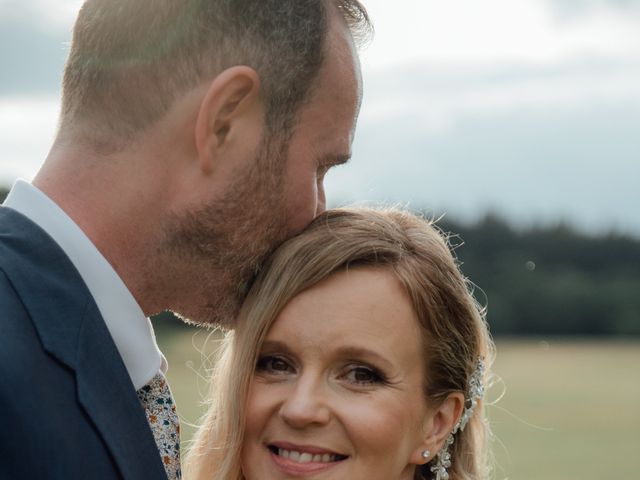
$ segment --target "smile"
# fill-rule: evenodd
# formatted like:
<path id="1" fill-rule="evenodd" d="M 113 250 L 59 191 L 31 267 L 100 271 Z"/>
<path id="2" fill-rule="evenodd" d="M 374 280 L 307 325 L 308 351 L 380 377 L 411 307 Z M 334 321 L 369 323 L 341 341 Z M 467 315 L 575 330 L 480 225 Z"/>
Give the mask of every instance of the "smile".
<path id="1" fill-rule="evenodd" d="M 301 452 L 293 450 L 288 450 L 283 448 L 269 447 L 271 451 L 281 457 L 286 458 L 298 463 L 329 463 L 343 460 L 347 457 L 336 454 L 330 453 L 319 454 L 319 453 L 314 454 L 306 452 Z"/>
<path id="2" fill-rule="evenodd" d="M 301 447 L 290 445 L 278 445 L 272 444 L 267 446 L 272 455 L 272 459 L 280 469 L 290 474 L 295 474 L 299 475 L 316 473 L 339 464 L 349 457 L 326 450 L 312 447 Z"/>

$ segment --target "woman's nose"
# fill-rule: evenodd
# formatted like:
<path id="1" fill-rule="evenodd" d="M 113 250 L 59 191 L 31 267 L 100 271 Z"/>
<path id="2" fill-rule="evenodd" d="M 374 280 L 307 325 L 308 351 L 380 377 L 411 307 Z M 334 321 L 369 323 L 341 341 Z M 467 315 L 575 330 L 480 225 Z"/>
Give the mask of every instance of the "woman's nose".
<path id="1" fill-rule="evenodd" d="M 301 379 L 296 384 L 281 406 L 279 414 L 283 421 L 292 427 L 299 429 L 314 425 L 318 426 L 323 425 L 328 423 L 331 417 L 330 408 L 327 398 L 320 382 L 312 380 Z"/>

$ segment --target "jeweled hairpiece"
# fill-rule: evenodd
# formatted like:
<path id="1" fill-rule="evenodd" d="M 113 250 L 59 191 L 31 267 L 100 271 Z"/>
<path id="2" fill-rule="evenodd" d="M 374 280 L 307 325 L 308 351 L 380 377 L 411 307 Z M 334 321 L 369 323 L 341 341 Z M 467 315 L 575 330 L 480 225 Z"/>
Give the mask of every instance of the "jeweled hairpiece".
<path id="1" fill-rule="evenodd" d="M 458 431 L 463 431 L 472 416 L 477 404 L 484 397 L 484 387 L 483 380 L 485 369 L 483 358 L 479 358 L 476 367 L 469 380 L 468 390 L 466 395 L 465 404 L 465 409 L 460 419 L 454 428 L 452 432 L 454 435 Z"/>
<path id="2" fill-rule="evenodd" d="M 430 468 L 431 472 L 435 474 L 434 480 L 449 480 L 448 470 L 451 466 L 451 455 L 448 448 L 454 443 L 454 435 L 459 431 L 463 431 L 470 420 L 479 401 L 483 398 L 485 389 L 483 382 L 485 367 L 483 358 L 479 358 L 475 368 L 469 380 L 468 388 L 465 397 L 465 408 L 460 418 L 447 438 L 443 447 L 437 455 L 435 464 Z"/>

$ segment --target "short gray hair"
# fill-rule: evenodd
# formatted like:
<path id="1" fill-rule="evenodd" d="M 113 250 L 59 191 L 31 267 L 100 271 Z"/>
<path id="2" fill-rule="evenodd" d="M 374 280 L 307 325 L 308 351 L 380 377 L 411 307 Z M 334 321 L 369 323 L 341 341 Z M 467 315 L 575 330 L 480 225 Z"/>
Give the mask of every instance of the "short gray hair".
<path id="1" fill-rule="evenodd" d="M 163 116 L 175 100 L 196 86 L 234 65 L 247 65 L 259 72 L 266 111 L 266 124 L 271 133 L 286 133 L 290 129 L 297 110 L 308 94 L 323 63 L 330 8 L 336 9 L 347 24 L 356 43 L 371 34 L 372 28 L 365 8 L 356 0 L 85 0 L 75 24 L 72 44 L 64 75 L 61 129 L 87 126 L 96 135 L 122 140 L 130 139 Z"/>

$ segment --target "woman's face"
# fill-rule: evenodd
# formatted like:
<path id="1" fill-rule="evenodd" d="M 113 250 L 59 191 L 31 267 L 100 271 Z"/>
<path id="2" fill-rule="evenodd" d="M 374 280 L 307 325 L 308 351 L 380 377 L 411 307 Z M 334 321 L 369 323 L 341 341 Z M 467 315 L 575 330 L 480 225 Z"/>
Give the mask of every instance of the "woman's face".
<path id="1" fill-rule="evenodd" d="M 293 479 L 374 480 L 412 479 L 424 445 L 428 409 L 423 395 L 424 357 L 420 330 L 408 297 L 395 277 L 382 269 L 357 268 L 336 274 L 292 299 L 281 312 L 269 332 L 262 347 L 248 396 L 246 428 L 242 454 L 242 469 L 247 480 Z"/>

